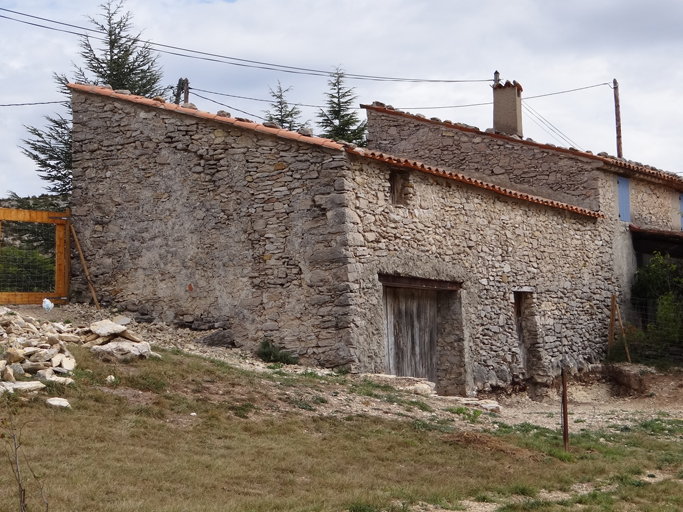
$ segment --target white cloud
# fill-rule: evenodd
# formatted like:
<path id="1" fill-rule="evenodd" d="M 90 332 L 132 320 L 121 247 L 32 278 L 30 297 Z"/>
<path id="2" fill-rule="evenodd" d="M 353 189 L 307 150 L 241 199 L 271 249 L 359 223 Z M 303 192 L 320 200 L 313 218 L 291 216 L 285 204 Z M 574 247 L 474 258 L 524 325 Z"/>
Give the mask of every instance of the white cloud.
<path id="1" fill-rule="evenodd" d="M 327 70 L 339 65 L 351 73 L 432 78 L 489 78 L 497 68 L 504 78 L 519 80 L 528 96 L 606 82 L 615 77 L 620 81 L 625 157 L 683 173 L 683 149 L 674 133 L 683 108 L 676 86 L 681 77 L 677 57 L 683 48 L 681 26 L 683 7 L 674 1 L 606 1 L 546 2 L 542 0 L 499 2 L 376 0 L 307 0 L 167 1 L 129 0 L 125 7 L 134 13 L 134 24 L 156 42 L 249 59 Z M 5 52 L 0 74 L 3 103 L 58 100 L 51 72 L 70 72 L 71 61 L 78 61 L 78 38 L 0 19 L 0 42 Z M 284 86 L 293 86 L 290 100 L 321 105 L 327 87 L 325 78 L 266 71 L 164 55 L 160 58 L 167 84 L 175 84 L 179 77 L 188 77 L 193 87 L 245 96 L 268 99 L 268 88 L 280 80 Z M 586 150 L 615 152 L 612 90 L 604 86 L 591 90 L 528 101 L 530 105 Z M 42 125 L 41 116 L 55 111 L 49 106 L 0 108 L 0 196 L 10 189 L 22 194 L 42 192 L 43 181 L 37 180 L 33 166 L 17 147 L 26 135 L 23 125 Z M 401 107 L 414 107 L 491 101 L 489 84 L 415 84 L 353 81 L 361 103 L 379 100 Z M 78 25 L 87 25 L 86 15 L 97 15 L 99 2 L 25 0 L 21 2 L 0 0 L 1 7 Z M 491 106 L 423 112 L 428 115 L 485 127 L 491 126 Z M 216 100 L 259 116 L 267 104 L 214 96 Z M 557 142 L 525 117 L 525 135 L 541 142 Z M 192 99 L 201 109 L 214 111 L 222 107 L 196 97 Z M 315 121 L 315 109 L 303 108 L 306 118 Z"/>

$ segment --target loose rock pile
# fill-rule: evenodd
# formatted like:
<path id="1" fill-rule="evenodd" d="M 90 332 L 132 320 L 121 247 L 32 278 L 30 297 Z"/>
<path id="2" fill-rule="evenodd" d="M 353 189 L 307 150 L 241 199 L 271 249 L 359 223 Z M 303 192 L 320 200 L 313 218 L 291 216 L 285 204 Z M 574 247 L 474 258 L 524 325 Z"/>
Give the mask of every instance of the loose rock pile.
<path id="1" fill-rule="evenodd" d="M 126 326 L 132 321 L 127 316 L 117 316 L 112 320 L 102 320 L 91 324 L 89 328 L 78 330 L 86 347 L 91 347 L 91 352 L 106 361 L 114 360 L 123 361 L 132 359 L 161 358 L 161 356 L 151 350 L 149 343 L 143 341 L 139 334 L 129 330 Z"/>
<path id="2" fill-rule="evenodd" d="M 116 317 L 112 320 L 103 320 L 92 323 L 89 327 L 82 327 L 56 322 L 40 322 L 29 316 L 22 317 L 4 307 L 0 308 L 0 392 L 19 390 L 37 390 L 45 386 L 40 381 L 45 381 L 68 384 L 75 382 L 68 376 L 76 366 L 76 360 L 67 348 L 67 343 L 75 343 L 90 347 L 92 352 L 105 361 L 116 360 L 121 361 L 136 358 L 162 357 L 150 350 L 150 345 L 142 340 L 139 334 L 129 330 L 126 326 L 132 321 L 126 317 Z M 36 382 L 17 382 L 16 375 L 34 375 Z"/>
<path id="3" fill-rule="evenodd" d="M 3 353 L 0 359 L 0 393 L 6 390 L 11 391 L 18 389 L 31 390 L 40 389 L 45 386 L 39 382 L 16 382 L 16 376 L 29 374 L 34 375 L 39 380 L 67 384 L 73 383 L 73 379 L 67 376 L 76 366 L 75 357 L 68 351 L 66 342 L 80 342 L 80 338 L 72 332 L 74 328 L 60 323 L 39 322 L 31 317 L 22 318 L 6 308 L 0 308 L 0 347 Z"/>

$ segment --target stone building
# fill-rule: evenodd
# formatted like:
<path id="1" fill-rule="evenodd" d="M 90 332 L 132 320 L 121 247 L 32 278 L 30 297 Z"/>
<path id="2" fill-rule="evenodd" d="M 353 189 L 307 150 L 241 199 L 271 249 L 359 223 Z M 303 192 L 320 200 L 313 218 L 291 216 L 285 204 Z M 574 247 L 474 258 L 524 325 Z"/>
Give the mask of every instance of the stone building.
<path id="1" fill-rule="evenodd" d="M 635 262 L 627 221 L 619 221 L 619 179 L 629 180 L 630 217 L 649 233 L 675 229 L 674 198 L 683 181 L 668 174 L 606 157 L 524 141 L 520 136 L 481 132 L 471 127 L 405 114 L 379 104 L 367 106 L 370 134 L 369 150 L 266 126 L 222 112 L 212 114 L 90 85 L 72 85 L 74 170 L 73 217 L 97 289 L 104 299 L 121 303 L 144 319 L 222 328 L 234 344 L 254 350 L 265 337 L 298 355 L 303 362 L 328 366 L 348 365 L 354 370 L 420 376 L 435 381 L 440 394 L 463 394 L 520 382 L 549 384 L 563 365 L 580 370 L 604 357 L 612 292 L 624 296 Z"/>

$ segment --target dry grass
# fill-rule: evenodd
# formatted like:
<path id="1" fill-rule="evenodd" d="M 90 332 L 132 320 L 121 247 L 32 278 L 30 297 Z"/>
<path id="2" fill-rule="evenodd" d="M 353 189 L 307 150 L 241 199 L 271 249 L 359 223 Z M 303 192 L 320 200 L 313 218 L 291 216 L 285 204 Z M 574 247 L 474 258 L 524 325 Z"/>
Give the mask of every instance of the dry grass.
<path id="1" fill-rule="evenodd" d="M 514 494 L 532 497 L 538 489 L 566 489 L 576 482 L 619 477 L 618 492 L 634 502 L 644 499 L 633 493 L 649 491 L 657 503 L 683 495 L 680 482 L 666 482 L 646 487 L 633 484 L 634 475 L 657 466 L 676 472 L 683 468 L 683 451 L 675 441 L 660 440 L 646 432 L 613 433 L 607 443 L 599 441 L 599 433 L 573 439 L 574 449 L 569 457 L 558 456 L 561 441 L 549 431 L 501 427 L 497 435 L 444 433 L 436 423 L 387 420 L 356 415 L 345 419 L 318 417 L 291 405 L 292 398 L 281 393 L 283 389 L 321 397 L 351 386 L 343 377 L 321 378 L 250 374 L 221 363 L 165 351 L 163 361 L 143 361 L 113 366 L 92 359 L 86 350 L 78 350 L 77 386 L 67 389 L 51 385 L 48 394 L 68 397 L 73 410 L 48 409 L 41 394 L 25 402 L 15 400 L 18 421 L 26 425 L 22 436 L 26 455 L 47 485 L 51 511 L 218 511 L 343 510 L 353 504 L 356 510 L 400 509 L 396 503 L 424 502 L 453 505 L 467 497 L 499 500 Z M 15 488 L 8 462 L 0 465 L 0 511 L 15 511 Z M 119 379 L 117 388 L 104 387 L 105 377 L 112 373 Z M 555 510 L 538 501 L 534 507 L 508 510 Z M 594 510 L 622 510 L 616 502 Z M 34 485 L 29 483 L 29 492 L 38 511 Z M 677 510 L 681 508 L 641 508 L 637 510 Z"/>

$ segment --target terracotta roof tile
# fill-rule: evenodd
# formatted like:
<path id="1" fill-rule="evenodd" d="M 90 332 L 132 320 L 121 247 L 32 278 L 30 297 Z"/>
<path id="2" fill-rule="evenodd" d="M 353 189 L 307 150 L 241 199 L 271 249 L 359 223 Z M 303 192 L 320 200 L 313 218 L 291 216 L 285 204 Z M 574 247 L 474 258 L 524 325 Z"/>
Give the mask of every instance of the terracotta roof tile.
<path id="1" fill-rule="evenodd" d="M 297 133 L 281 129 L 273 129 L 254 122 L 240 121 L 234 118 L 219 116 L 215 114 L 198 110 L 186 108 L 173 103 L 163 103 L 139 96 L 126 94 L 117 93 L 109 88 L 83 84 L 68 84 L 68 87 L 73 90 L 100 95 L 147 106 L 176 112 L 236 126 L 242 128 L 267 133 L 287 139 L 300 141 L 309 144 L 338 150 L 342 150 L 344 146 L 334 141 L 328 139 L 317 137 L 305 137 Z"/>
<path id="2" fill-rule="evenodd" d="M 632 171 L 639 174 L 665 182 L 677 190 L 683 191 L 683 177 L 663 171 L 650 168 L 612 157 L 599 155 L 578 150 L 574 148 L 564 148 L 548 144 L 544 144 L 529 140 L 525 140 L 497 133 L 484 132 L 475 128 L 425 118 L 415 114 L 404 112 L 378 105 L 361 105 L 361 108 L 413 119 L 421 122 L 440 125 L 455 130 L 480 134 L 489 137 L 505 140 L 513 143 L 526 145 L 567 154 L 580 158 L 585 158 L 602 162 L 611 166 Z"/>
<path id="3" fill-rule="evenodd" d="M 595 218 L 605 218 L 604 214 L 584 208 L 516 191 L 492 184 L 451 171 L 432 166 L 427 166 L 423 163 L 402 158 L 398 158 L 381 153 L 367 150 L 360 148 L 346 148 L 347 152 L 359 156 L 401 167 L 416 170 L 448 179 L 460 182 L 497 193 L 501 195 L 551 207 L 569 211 L 582 215 Z"/>
<path id="4" fill-rule="evenodd" d="M 117 93 L 107 88 L 89 85 L 75 84 L 67 84 L 70 89 L 109 97 L 157 108 L 202 118 L 247 129 L 309 144 L 337 150 L 343 150 L 351 154 L 443 177 L 495 192 L 502 195 L 565 210 L 595 218 L 604 218 L 603 214 L 590 210 L 504 188 L 478 180 L 450 171 L 431 166 L 427 166 L 423 163 L 407 159 L 403 159 L 341 144 L 329 139 L 308 136 L 282 129 L 270 128 L 254 122 L 243 121 L 193 109 L 185 108 L 173 103 L 163 103 L 138 96 Z M 376 107 L 371 107 L 380 110 Z"/>

